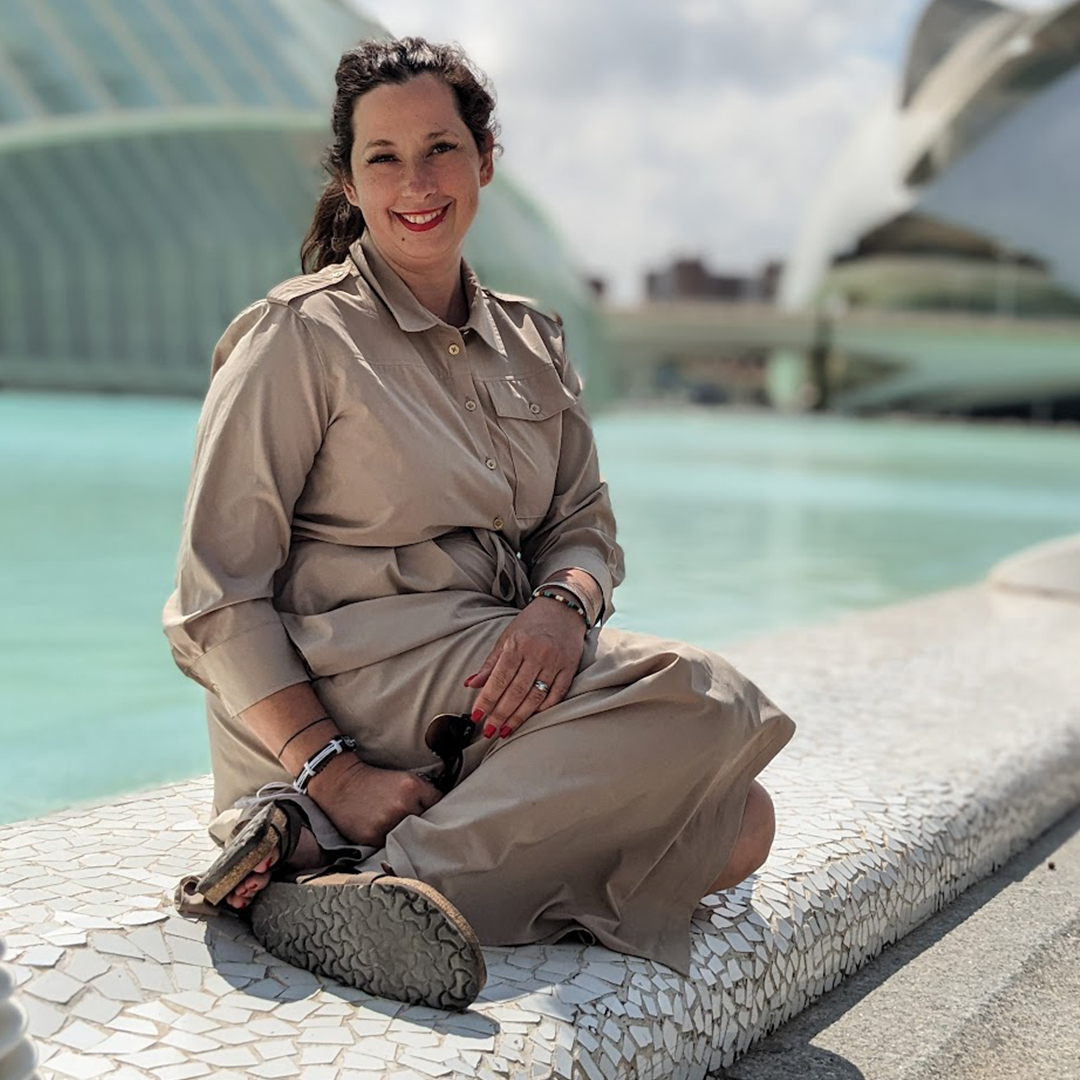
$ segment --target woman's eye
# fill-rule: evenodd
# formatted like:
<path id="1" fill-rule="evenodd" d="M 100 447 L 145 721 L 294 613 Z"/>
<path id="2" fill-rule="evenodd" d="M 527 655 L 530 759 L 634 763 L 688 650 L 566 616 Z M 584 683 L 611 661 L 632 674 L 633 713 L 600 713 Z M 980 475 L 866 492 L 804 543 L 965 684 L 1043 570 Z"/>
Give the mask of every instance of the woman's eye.
<path id="1" fill-rule="evenodd" d="M 444 153 L 450 150 L 456 149 L 458 145 L 445 142 L 435 144 L 432 148 L 432 153 Z"/>
<path id="2" fill-rule="evenodd" d="M 394 160 L 393 155 L 387 154 L 379 154 L 368 159 L 368 164 L 375 164 Z"/>

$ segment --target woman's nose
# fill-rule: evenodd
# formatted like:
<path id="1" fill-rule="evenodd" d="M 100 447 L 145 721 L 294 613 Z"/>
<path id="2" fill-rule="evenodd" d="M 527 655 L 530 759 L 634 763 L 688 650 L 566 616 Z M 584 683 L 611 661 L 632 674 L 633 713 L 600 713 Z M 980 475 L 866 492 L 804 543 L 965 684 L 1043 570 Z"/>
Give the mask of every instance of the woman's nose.
<path id="1" fill-rule="evenodd" d="M 417 195 L 428 195 L 436 189 L 435 172 L 428 162 L 424 161 L 410 166 L 405 179 L 405 187 L 408 192 Z"/>

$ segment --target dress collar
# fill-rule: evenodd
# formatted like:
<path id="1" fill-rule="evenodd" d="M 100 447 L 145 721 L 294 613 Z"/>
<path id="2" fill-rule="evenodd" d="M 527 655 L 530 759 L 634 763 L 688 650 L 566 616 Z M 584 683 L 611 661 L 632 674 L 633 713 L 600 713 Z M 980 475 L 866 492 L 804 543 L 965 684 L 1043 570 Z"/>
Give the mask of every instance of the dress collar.
<path id="1" fill-rule="evenodd" d="M 386 305 L 402 331 L 417 332 L 448 325 L 423 306 L 400 277 L 381 256 L 366 229 L 361 237 L 350 246 L 349 253 L 359 272 Z M 469 309 L 469 317 L 462 329 L 471 328 L 495 351 L 505 356 L 505 347 L 490 310 L 488 297 L 468 263 L 462 260 L 462 280 Z"/>

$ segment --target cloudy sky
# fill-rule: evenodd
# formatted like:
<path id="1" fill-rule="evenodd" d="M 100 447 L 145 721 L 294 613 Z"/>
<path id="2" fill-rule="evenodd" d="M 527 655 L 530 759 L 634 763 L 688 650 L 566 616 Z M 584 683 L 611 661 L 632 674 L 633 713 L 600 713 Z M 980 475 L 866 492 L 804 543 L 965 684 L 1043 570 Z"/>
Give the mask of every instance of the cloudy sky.
<path id="1" fill-rule="evenodd" d="M 499 164 L 523 184 L 556 224 L 581 270 L 605 277 L 616 300 L 637 299 L 643 273 L 681 255 L 701 255 L 714 270 L 754 271 L 767 259 L 787 254 L 810 193 L 862 110 L 890 91 L 924 0 L 549 0 L 544 3 L 511 3 L 506 0 L 358 0 L 358 5 L 396 33 L 459 41 L 493 80 L 498 96 L 504 154 Z M 1024 0 L 1016 6 L 1041 7 L 1043 0 Z"/>

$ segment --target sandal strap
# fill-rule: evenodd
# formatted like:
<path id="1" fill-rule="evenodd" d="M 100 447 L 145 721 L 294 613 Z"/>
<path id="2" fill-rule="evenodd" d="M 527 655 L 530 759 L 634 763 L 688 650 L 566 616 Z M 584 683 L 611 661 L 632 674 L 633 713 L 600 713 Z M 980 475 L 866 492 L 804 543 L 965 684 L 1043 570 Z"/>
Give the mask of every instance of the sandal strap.
<path id="1" fill-rule="evenodd" d="M 360 878 L 367 882 L 374 881 L 390 875 L 380 871 L 363 871 L 359 868 L 365 860 L 352 856 L 342 856 L 325 866 L 290 875 L 290 879 L 297 883 L 309 883 L 324 877 L 336 874 L 344 874 Z"/>
<path id="2" fill-rule="evenodd" d="M 278 877 L 296 848 L 303 828 L 308 825 L 308 818 L 303 809 L 290 800 L 275 800 L 262 805 L 253 817 L 241 827 L 209 869 L 197 880 L 195 889 L 206 902 L 217 904 L 222 902 L 230 889 L 235 887 L 258 861 L 276 845 L 280 851 L 271 877 Z"/>
<path id="3" fill-rule="evenodd" d="M 286 826 L 284 836 L 278 829 L 280 851 L 279 864 L 285 864 L 295 851 L 299 841 L 302 829 L 311 827 L 308 816 L 301 806 L 292 800 L 284 799 L 275 802 L 274 805 L 283 812 L 286 818 Z"/>
<path id="4" fill-rule="evenodd" d="M 235 915 L 240 914 L 226 905 L 214 904 L 204 898 L 202 893 L 198 891 L 198 883 L 199 879 L 197 875 L 186 875 L 177 885 L 174 894 L 174 904 L 181 915 L 189 917 L 200 916 L 210 916 Z"/>

